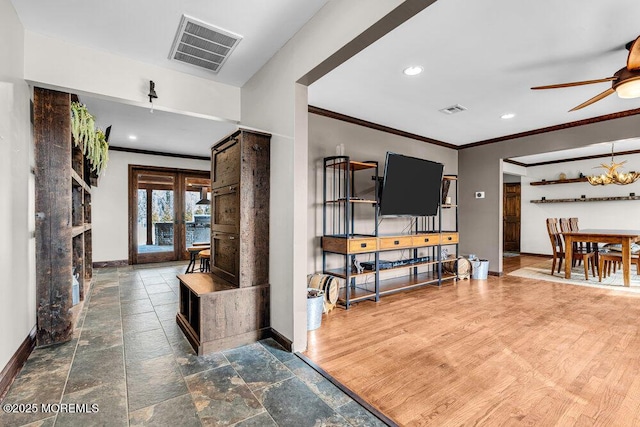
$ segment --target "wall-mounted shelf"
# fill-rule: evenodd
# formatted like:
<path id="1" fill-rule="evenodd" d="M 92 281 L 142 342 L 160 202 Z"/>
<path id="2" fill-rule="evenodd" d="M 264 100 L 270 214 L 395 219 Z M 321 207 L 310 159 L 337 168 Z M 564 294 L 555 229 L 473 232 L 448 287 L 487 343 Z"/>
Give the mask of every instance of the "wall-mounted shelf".
<path id="1" fill-rule="evenodd" d="M 85 181 L 76 171 L 72 169 L 71 171 L 71 175 L 75 183 L 79 186 L 81 186 L 86 193 L 91 193 L 91 189 L 90 187 Z"/>
<path id="2" fill-rule="evenodd" d="M 92 230 L 91 229 L 91 224 L 83 224 L 85 225 L 81 225 L 73 227 L 72 228 L 72 237 L 74 237 L 83 233 L 86 231 Z"/>
<path id="3" fill-rule="evenodd" d="M 581 178 L 566 179 L 560 180 L 550 180 L 531 182 L 530 185 L 535 186 L 544 185 L 565 184 L 571 183 L 588 182 L 587 177 L 583 177 Z"/>
<path id="4" fill-rule="evenodd" d="M 583 202 L 610 201 L 619 201 L 636 200 L 640 200 L 640 196 L 623 196 L 621 197 L 599 197 L 583 198 L 561 199 L 532 200 L 529 202 L 538 204 L 543 203 L 560 203 Z"/>
<path id="5" fill-rule="evenodd" d="M 375 200 L 363 199 L 357 199 L 352 198 L 348 199 L 349 203 L 360 203 L 371 204 L 375 204 L 379 203 Z M 344 198 L 336 200 L 329 200 L 325 202 L 327 203 L 344 203 L 348 200 Z"/>
<path id="6" fill-rule="evenodd" d="M 326 166 L 338 169 L 348 169 L 352 171 L 356 171 L 360 170 L 377 168 L 378 166 L 377 162 L 364 162 L 352 161 L 344 160 L 346 161 L 340 161 L 332 163 Z M 346 159 L 346 156 L 342 156 L 345 158 Z"/>

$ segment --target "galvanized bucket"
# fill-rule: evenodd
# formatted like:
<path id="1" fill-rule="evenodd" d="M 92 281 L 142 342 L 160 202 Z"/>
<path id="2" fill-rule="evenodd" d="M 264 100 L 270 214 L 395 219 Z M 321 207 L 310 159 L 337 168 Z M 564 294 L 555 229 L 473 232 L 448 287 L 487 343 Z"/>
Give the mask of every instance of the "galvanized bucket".
<path id="1" fill-rule="evenodd" d="M 324 304 L 324 293 L 322 290 L 310 288 L 307 288 L 307 330 L 310 331 L 314 330 L 320 327 L 322 319 L 323 310 Z"/>

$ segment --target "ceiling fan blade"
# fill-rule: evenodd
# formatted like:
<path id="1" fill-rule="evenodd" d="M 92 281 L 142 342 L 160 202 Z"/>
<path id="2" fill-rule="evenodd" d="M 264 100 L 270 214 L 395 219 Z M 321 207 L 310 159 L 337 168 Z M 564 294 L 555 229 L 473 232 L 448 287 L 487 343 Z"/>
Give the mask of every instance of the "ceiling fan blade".
<path id="1" fill-rule="evenodd" d="M 542 86 L 533 87 L 530 89 L 534 90 L 547 89 L 551 89 L 569 87 L 599 83 L 617 80 L 619 77 L 614 76 L 600 79 L 573 82 L 567 83 L 557 84 Z"/>
<path id="2" fill-rule="evenodd" d="M 632 42 L 629 48 L 629 53 L 627 61 L 627 70 L 640 70 L 640 36 L 634 42 Z"/>
<path id="3" fill-rule="evenodd" d="M 575 107 L 568 111 L 570 112 L 578 110 L 590 105 L 606 97 L 615 92 L 615 89 L 611 88 L 610 88 L 597 95 L 585 102 Z"/>

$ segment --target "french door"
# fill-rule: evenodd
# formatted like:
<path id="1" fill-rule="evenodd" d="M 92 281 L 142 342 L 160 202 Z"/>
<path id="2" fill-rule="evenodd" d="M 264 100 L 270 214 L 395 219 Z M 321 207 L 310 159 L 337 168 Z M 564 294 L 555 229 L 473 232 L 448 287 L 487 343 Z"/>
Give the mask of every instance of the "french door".
<path id="1" fill-rule="evenodd" d="M 208 171 L 200 171 L 129 165 L 129 263 L 135 264 L 181 260 L 188 259 L 187 247 L 197 242 L 208 242 L 210 238 L 210 203 L 208 193 L 210 185 L 210 175 Z"/>

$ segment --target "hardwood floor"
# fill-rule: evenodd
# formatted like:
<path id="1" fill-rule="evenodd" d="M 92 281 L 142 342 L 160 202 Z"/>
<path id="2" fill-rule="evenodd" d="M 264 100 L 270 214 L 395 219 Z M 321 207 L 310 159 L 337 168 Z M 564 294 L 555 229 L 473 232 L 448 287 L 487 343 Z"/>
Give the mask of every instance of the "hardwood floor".
<path id="1" fill-rule="evenodd" d="M 637 321 L 640 317 L 640 295 L 504 276 L 490 277 L 487 281 L 463 281 L 441 288 L 430 287 L 383 297 L 379 303 L 361 302 L 349 310 L 337 309 L 324 316 L 321 328 L 309 333 L 309 348 L 305 354 L 326 371 L 401 426 L 510 425 L 562 426 L 571 425 L 640 426 L 640 335 Z M 505 272 L 544 261 L 538 257 L 505 258 Z"/>

